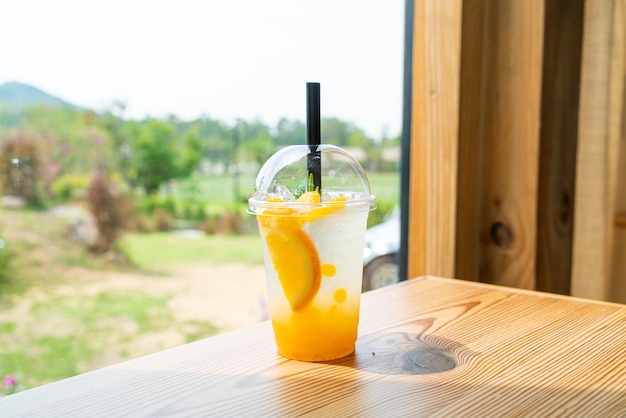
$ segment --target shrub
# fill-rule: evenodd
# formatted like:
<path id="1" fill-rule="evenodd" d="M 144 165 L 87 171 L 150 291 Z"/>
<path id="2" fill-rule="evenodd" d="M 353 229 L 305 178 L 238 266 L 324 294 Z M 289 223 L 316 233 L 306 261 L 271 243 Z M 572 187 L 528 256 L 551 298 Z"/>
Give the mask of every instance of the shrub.
<path id="1" fill-rule="evenodd" d="M 172 216 L 174 216 L 176 212 L 176 204 L 174 199 L 167 197 L 163 197 L 156 194 L 153 194 L 140 198 L 138 206 L 140 212 L 147 215 L 151 215 L 158 209 L 167 213 Z"/>
<path id="2" fill-rule="evenodd" d="M 90 183 L 90 176 L 86 175 L 72 174 L 66 174 L 57 178 L 52 185 L 53 198 L 58 202 L 65 202 L 71 200 L 83 198 Z"/>
<path id="3" fill-rule="evenodd" d="M 236 212 L 227 211 L 220 215 L 211 217 L 202 223 L 199 228 L 201 230 L 207 234 L 240 234 L 244 232 L 244 222 L 241 214 Z"/>
<path id="4" fill-rule="evenodd" d="M 30 205 L 35 205 L 39 203 L 40 199 L 39 183 L 41 177 L 39 172 L 40 166 L 40 159 L 37 146 L 36 137 L 33 135 L 20 132 L 6 137 L 2 141 L 2 145 L 0 149 L 0 175 L 2 182 L 2 186 L 3 194 L 21 197 Z"/>
<path id="5" fill-rule="evenodd" d="M 162 209 L 156 209 L 152 216 L 152 222 L 154 230 L 159 231 L 168 231 L 173 229 L 174 224 L 174 220 L 172 216 L 166 211 Z"/>
<path id="6" fill-rule="evenodd" d="M 177 216 L 182 219 L 193 221 L 203 221 L 207 218 L 207 214 L 204 203 L 199 201 L 184 200 L 179 202 L 179 209 L 177 212 Z"/>
<path id="7" fill-rule="evenodd" d="M 124 225 L 124 219 L 123 202 L 121 198 L 114 193 L 109 176 L 104 171 L 99 170 L 93 178 L 87 189 L 86 196 L 86 202 L 87 206 L 94 218 L 99 235 L 96 244 L 91 248 L 93 252 L 102 253 L 107 252 L 113 249 Z"/>

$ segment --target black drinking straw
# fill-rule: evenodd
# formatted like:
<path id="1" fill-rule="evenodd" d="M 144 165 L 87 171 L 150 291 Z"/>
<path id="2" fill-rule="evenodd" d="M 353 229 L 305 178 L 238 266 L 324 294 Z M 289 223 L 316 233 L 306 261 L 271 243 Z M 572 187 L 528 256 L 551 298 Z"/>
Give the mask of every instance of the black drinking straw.
<path id="1" fill-rule="evenodd" d="M 308 82 L 306 83 L 307 90 L 307 144 L 309 147 L 309 152 L 307 160 L 308 177 L 307 182 L 307 191 L 317 191 L 321 194 L 321 154 L 317 147 L 321 144 L 320 113 L 320 83 Z"/>

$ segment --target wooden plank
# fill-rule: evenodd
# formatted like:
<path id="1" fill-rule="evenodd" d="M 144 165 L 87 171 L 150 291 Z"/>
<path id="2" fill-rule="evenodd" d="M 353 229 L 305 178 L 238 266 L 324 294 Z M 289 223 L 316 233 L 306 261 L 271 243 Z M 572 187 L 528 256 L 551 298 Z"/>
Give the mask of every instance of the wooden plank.
<path id="1" fill-rule="evenodd" d="M 457 157 L 459 81 L 461 17 L 462 0 L 415 0 L 413 51 L 411 153 L 409 237 L 407 256 L 407 275 L 411 277 L 425 274 L 454 275 Z"/>
<path id="2" fill-rule="evenodd" d="M 542 63 L 544 8 L 543 0 L 488 1 L 488 42 L 485 60 L 484 155 L 482 163 L 484 184 L 482 196 L 480 256 L 480 280 L 493 283 L 525 288 L 535 288 L 537 180 L 540 115 L 540 95 L 542 75 Z"/>
<path id="3" fill-rule="evenodd" d="M 612 126 L 615 131 L 612 135 L 616 135 L 618 139 L 619 155 L 618 166 L 616 170 L 616 194 L 613 248 L 611 274 L 611 299 L 617 302 L 626 303 L 626 82 L 626 0 L 620 0 L 616 2 L 614 13 L 614 26 L 612 50 L 613 77 L 618 83 L 621 79 L 621 89 L 619 85 L 615 86 L 612 92 L 612 112 L 614 112 Z M 620 89 L 623 94 L 619 94 Z"/>
<path id="4" fill-rule="evenodd" d="M 620 136 L 623 128 L 624 76 L 623 68 L 624 28 L 622 0 L 588 0 L 585 5 L 585 17 L 582 61 L 578 151 L 577 164 L 576 201 L 574 227 L 574 257 L 572 269 L 572 295 L 612 301 L 612 262 L 615 238 L 613 225 L 615 213 Z"/>
<path id="5" fill-rule="evenodd" d="M 476 281 L 480 280 L 479 266 L 480 260 L 480 219 L 482 187 L 482 172 L 484 137 L 484 90 L 486 72 L 484 65 L 489 34 L 487 30 L 487 2 L 483 0 L 465 0 L 463 4 L 460 88 L 459 151 L 458 164 L 457 232 L 455 257 L 456 278 Z"/>
<path id="6" fill-rule="evenodd" d="M 573 219 L 575 195 L 576 156 L 578 132 L 578 115 L 584 0 L 546 0 L 545 11 L 541 113 L 539 183 L 538 192 L 536 289 L 565 295 L 570 293 L 572 252 Z"/>
<path id="7" fill-rule="evenodd" d="M 622 213 L 618 213 L 615 218 L 615 226 L 619 228 L 626 228 L 626 212 L 620 212 Z"/>

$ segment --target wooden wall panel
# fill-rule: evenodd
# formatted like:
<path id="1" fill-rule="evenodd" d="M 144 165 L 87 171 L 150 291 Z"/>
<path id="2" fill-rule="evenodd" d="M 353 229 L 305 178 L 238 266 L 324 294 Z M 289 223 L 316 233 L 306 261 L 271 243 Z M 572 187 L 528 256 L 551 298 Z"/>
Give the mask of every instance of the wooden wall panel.
<path id="1" fill-rule="evenodd" d="M 572 295 L 595 299 L 614 300 L 613 290 L 613 253 L 616 248 L 615 221 L 617 198 L 619 151 L 623 133 L 624 73 L 624 35 L 623 2 L 619 0 L 588 0 L 585 5 L 585 15 L 581 77 L 581 85 L 577 169 L 572 276 Z M 620 172 L 623 183 L 624 174 Z"/>
<path id="2" fill-rule="evenodd" d="M 403 213 L 408 212 L 403 223 L 408 277 L 433 274 L 600 299 L 626 302 L 626 152 L 626 0 L 416 0 L 410 3 L 413 22 L 412 45 L 410 101 L 410 138 L 405 140 L 410 173 L 403 177 L 404 193 Z"/>
<path id="3" fill-rule="evenodd" d="M 485 63 L 484 151 L 482 163 L 483 179 L 481 221 L 480 262 L 479 273 L 480 279 L 491 283 L 526 288 L 535 288 L 535 260 L 538 158 L 544 10 L 544 0 L 521 0 L 499 1 L 488 1 L 488 30 Z"/>
<path id="4" fill-rule="evenodd" d="M 459 129 L 459 135 L 457 223 L 457 236 L 455 258 L 456 277 L 461 279 L 479 281 L 480 277 L 479 267 L 481 254 L 480 241 L 480 225 L 482 202 L 480 198 L 483 188 L 482 167 L 483 161 L 484 131 L 485 69 L 484 65 L 488 44 L 489 35 L 487 24 L 488 1 L 482 0 L 464 0 L 463 5 L 463 16 L 461 53 Z"/>
<path id="5" fill-rule="evenodd" d="M 544 291 L 569 295 L 571 274 L 572 252 L 573 218 L 575 198 L 576 158 L 578 131 L 578 115 L 584 0 L 545 0 L 545 10 L 540 145 L 538 204 L 536 289 Z"/>
<path id="6" fill-rule="evenodd" d="M 626 0 L 617 0 L 613 13 L 614 19 L 614 25 L 612 47 L 612 78 L 617 84 L 613 86 L 614 90 L 611 94 L 611 110 L 612 114 L 610 126 L 613 131 L 609 134 L 617 137 L 619 153 L 615 187 L 616 188 L 614 234 L 611 273 L 611 286 L 610 299 L 617 302 L 626 303 Z"/>
<path id="7" fill-rule="evenodd" d="M 457 154 L 461 13 L 462 0 L 416 0 L 414 4 L 415 15 L 414 22 L 412 96 L 410 202 L 408 261 L 407 271 L 408 277 L 430 274 L 454 277 L 454 269 Z"/>

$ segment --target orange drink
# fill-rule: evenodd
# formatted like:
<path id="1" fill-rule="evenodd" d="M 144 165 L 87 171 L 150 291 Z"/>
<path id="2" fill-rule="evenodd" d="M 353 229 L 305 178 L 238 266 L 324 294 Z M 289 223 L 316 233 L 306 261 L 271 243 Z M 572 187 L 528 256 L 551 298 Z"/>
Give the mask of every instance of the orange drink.
<path id="1" fill-rule="evenodd" d="M 291 170 L 285 170 L 281 164 L 270 170 L 272 191 L 260 190 L 259 183 L 268 185 L 267 170 L 262 169 L 257 180 L 257 191 L 250 201 L 250 212 L 256 214 L 262 239 L 271 318 L 279 354 L 288 358 L 306 361 L 323 361 L 342 357 L 354 352 L 358 324 L 363 263 L 364 238 L 369 210 L 374 207 L 367 180 L 358 163 L 338 147 L 322 146 L 322 164 L 340 167 L 339 171 L 332 171 L 333 175 L 348 176 L 339 182 L 326 177 L 328 192 L 306 191 L 295 196 L 284 183 L 293 178 Z M 337 184 L 354 186 L 356 181 L 358 192 L 339 191 Z M 301 149 L 295 146 L 282 152 L 294 155 L 294 148 Z M 287 158 L 291 164 L 298 164 L 291 158 Z M 271 159 L 265 164 L 276 165 Z"/>

